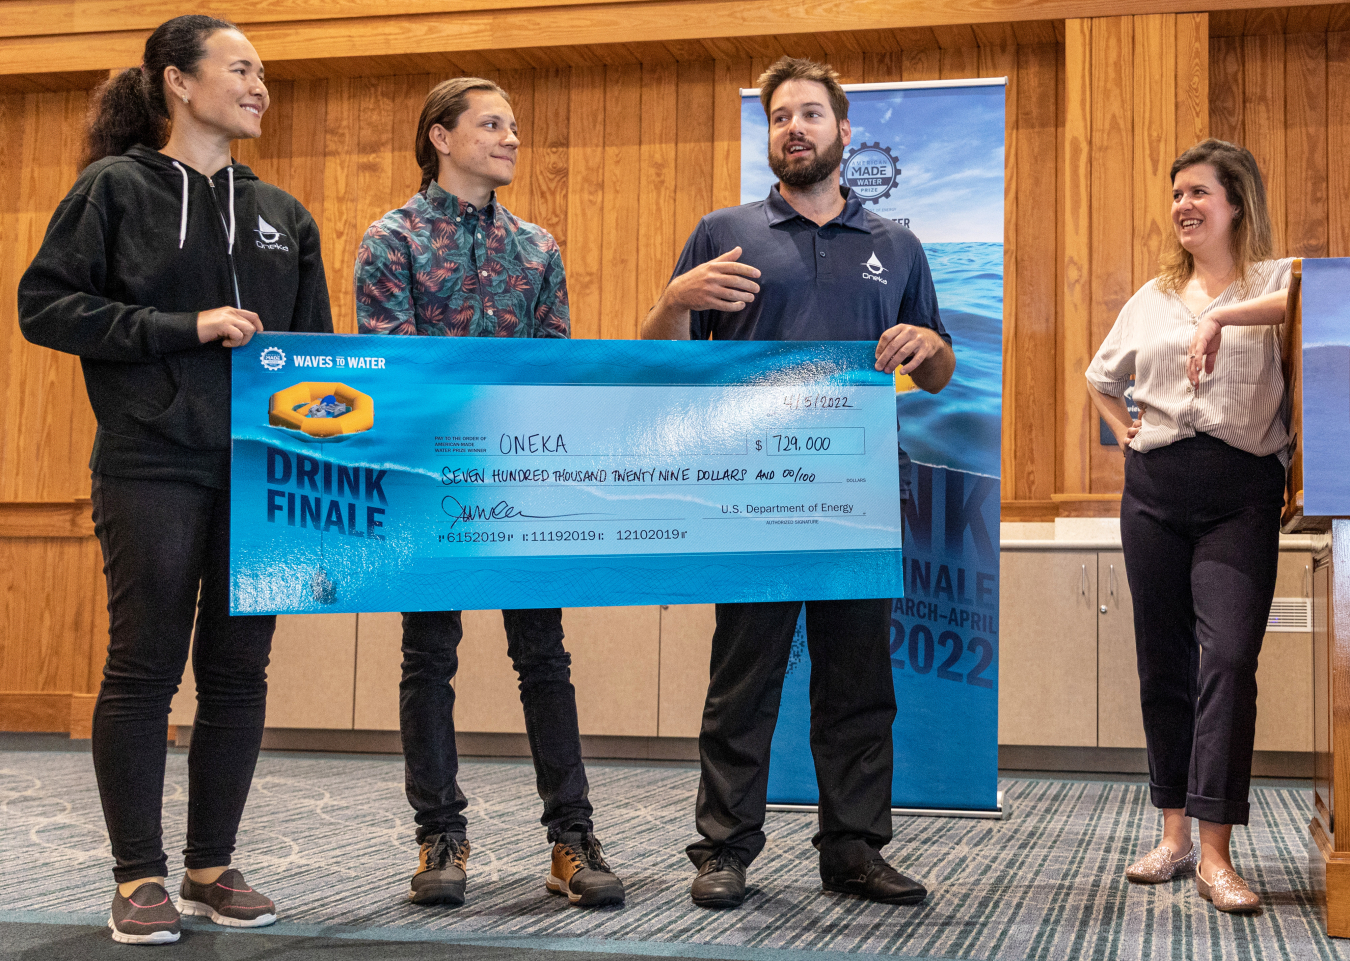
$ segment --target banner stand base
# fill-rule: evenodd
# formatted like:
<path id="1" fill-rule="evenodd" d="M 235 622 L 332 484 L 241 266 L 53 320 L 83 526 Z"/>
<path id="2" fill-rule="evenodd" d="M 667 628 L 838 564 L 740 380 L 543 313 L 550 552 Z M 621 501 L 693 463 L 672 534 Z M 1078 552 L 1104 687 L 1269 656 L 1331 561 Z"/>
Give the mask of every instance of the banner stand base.
<path id="1" fill-rule="evenodd" d="M 1011 813 L 1005 804 L 1004 792 L 998 791 L 996 795 L 996 808 L 991 810 L 942 809 L 932 808 L 904 808 L 892 807 L 891 816 L 942 817 L 986 819 L 1005 819 Z M 815 814 L 818 810 L 817 805 L 768 803 L 766 807 L 766 811 Z"/>

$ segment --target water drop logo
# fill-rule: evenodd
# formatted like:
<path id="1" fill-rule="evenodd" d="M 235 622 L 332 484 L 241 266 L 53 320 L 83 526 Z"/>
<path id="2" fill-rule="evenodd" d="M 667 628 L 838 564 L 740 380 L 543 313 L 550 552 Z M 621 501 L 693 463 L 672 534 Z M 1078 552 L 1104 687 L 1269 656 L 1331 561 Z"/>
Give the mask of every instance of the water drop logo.
<path id="1" fill-rule="evenodd" d="M 267 223 L 259 214 L 258 219 L 258 226 L 256 230 L 263 242 L 268 244 L 275 243 L 279 239 L 281 232 Z"/>
<path id="2" fill-rule="evenodd" d="M 283 369 L 285 365 L 286 355 L 280 348 L 274 347 L 268 347 L 261 352 L 260 359 L 261 364 L 266 370 L 274 372 Z"/>
<path id="3" fill-rule="evenodd" d="M 868 261 L 864 264 L 872 274 L 877 275 L 881 274 L 886 269 L 879 260 L 874 251 Z"/>
<path id="4" fill-rule="evenodd" d="M 284 238 L 284 234 L 266 221 L 259 214 L 257 227 L 255 231 L 260 238 L 254 243 L 259 249 L 285 251 L 289 251 L 289 247 L 279 242 Z"/>

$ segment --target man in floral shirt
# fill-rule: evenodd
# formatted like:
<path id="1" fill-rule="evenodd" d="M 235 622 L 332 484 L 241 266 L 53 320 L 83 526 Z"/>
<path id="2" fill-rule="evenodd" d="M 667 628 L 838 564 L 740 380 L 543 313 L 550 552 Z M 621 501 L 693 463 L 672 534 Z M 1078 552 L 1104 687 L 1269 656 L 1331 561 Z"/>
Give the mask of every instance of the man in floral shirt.
<path id="1" fill-rule="evenodd" d="M 519 220 L 497 202 L 494 189 L 512 182 L 519 140 L 507 94 L 489 80 L 459 78 L 442 82 L 428 96 L 419 121 L 415 150 L 422 173 L 421 190 L 403 206 L 369 227 L 357 253 L 355 288 L 360 333 L 444 336 L 569 337 L 570 327 L 564 270 L 557 241 L 541 227 Z M 503 611 L 509 653 L 520 680 L 521 698 L 544 812 L 541 819 L 554 846 L 547 888 L 580 905 L 614 904 L 624 900 L 623 884 L 609 869 L 593 830 L 569 657 L 562 644 L 561 609 Z M 458 762 L 452 713 L 458 644 L 462 636 L 460 611 L 404 613 L 400 724 L 405 760 L 407 797 L 414 808 L 420 854 L 408 897 L 418 904 L 463 904 L 466 885 L 466 798 L 457 785 Z"/>

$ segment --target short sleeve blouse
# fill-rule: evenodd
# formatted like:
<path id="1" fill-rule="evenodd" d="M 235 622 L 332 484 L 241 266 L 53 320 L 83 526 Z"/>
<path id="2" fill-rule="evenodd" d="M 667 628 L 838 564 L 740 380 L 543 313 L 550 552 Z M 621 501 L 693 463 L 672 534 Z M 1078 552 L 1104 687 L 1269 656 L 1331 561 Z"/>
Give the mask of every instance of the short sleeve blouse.
<path id="1" fill-rule="evenodd" d="M 1291 259 L 1264 261 L 1251 266 L 1248 284 L 1232 284 L 1197 315 L 1192 313 L 1178 294 L 1159 290 L 1156 279 L 1148 282 L 1127 302 L 1085 374 L 1090 384 L 1105 395 L 1122 396 L 1134 377 L 1133 400 L 1145 410 L 1142 426 L 1129 446 L 1142 453 L 1203 432 L 1259 457 L 1276 454 L 1287 467 L 1289 439 L 1281 351 L 1282 326 L 1225 326 L 1214 372 L 1201 375 L 1199 388 L 1192 388 L 1186 375 L 1187 354 L 1197 323 L 1215 309 L 1289 287 Z"/>

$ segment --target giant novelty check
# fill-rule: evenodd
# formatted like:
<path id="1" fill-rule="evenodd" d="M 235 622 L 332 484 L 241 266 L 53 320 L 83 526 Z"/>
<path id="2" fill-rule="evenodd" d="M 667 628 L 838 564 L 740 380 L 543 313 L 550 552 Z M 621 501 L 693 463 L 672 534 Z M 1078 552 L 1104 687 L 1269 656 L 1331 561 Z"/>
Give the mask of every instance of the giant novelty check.
<path id="1" fill-rule="evenodd" d="M 890 597 L 903 595 L 895 395 L 892 378 L 874 370 L 871 343 L 681 342 L 262 334 L 233 353 L 231 512 L 231 609 L 234 613 L 480 609 Z"/>

